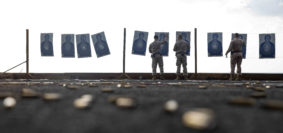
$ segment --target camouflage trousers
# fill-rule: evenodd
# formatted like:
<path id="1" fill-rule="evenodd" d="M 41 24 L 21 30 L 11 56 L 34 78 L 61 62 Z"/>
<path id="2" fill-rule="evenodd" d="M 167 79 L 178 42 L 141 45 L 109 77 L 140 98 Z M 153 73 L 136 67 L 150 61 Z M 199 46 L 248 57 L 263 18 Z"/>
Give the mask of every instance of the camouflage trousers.
<path id="1" fill-rule="evenodd" d="M 159 66 L 160 70 L 160 75 L 163 75 L 164 72 L 163 67 L 163 59 L 162 55 L 158 54 L 157 54 L 153 56 L 152 57 L 152 72 L 153 70 L 152 75 L 156 75 L 157 64 Z"/>
<path id="2" fill-rule="evenodd" d="M 235 72 L 234 73 L 236 64 L 237 66 L 237 73 L 240 74 L 241 74 L 241 70 L 242 56 L 242 52 L 237 52 L 239 53 L 235 53 L 231 54 L 231 63 L 230 61 L 231 65 L 230 63 L 231 67 L 231 74 L 234 74 Z"/>
<path id="3" fill-rule="evenodd" d="M 180 73 L 181 65 L 183 66 L 183 73 L 186 77 L 188 75 L 187 72 L 187 59 L 186 55 L 177 54 L 176 56 L 177 60 L 176 64 L 177 68 L 177 75 L 181 74 Z"/>

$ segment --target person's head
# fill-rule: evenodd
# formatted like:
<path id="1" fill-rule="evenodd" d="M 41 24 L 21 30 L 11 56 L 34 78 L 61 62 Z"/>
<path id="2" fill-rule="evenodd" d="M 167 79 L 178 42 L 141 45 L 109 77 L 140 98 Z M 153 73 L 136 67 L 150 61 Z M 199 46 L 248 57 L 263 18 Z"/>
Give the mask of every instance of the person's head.
<path id="1" fill-rule="evenodd" d="M 158 40 L 158 36 L 156 34 L 154 37 L 154 40 Z"/>
<path id="2" fill-rule="evenodd" d="M 48 34 L 45 34 L 44 37 L 46 41 L 48 41 L 50 37 L 49 36 Z"/>
<path id="3" fill-rule="evenodd" d="M 139 39 L 143 39 L 144 37 L 144 33 L 140 32 L 139 35 Z"/>
<path id="4" fill-rule="evenodd" d="M 239 38 L 241 36 L 237 33 L 235 33 L 235 38 Z"/>
<path id="5" fill-rule="evenodd" d="M 99 34 L 97 35 L 96 36 L 97 40 L 100 41 L 101 39 L 101 35 Z"/>
<path id="6" fill-rule="evenodd" d="M 178 40 L 182 40 L 183 39 L 182 35 L 179 35 L 178 38 Z"/>
<path id="7" fill-rule="evenodd" d="M 217 40 L 218 38 L 218 34 L 213 34 L 213 40 Z"/>
<path id="8" fill-rule="evenodd" d="M 269 42 L 271 40 L 271 36 L 269 35 L 265 35 L 265 41 Z"/>

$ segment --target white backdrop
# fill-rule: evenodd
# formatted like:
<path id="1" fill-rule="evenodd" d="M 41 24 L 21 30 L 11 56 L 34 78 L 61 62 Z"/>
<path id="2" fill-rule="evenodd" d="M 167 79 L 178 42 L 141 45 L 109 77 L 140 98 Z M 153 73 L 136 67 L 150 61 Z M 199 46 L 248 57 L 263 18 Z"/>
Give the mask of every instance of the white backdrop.
<path id="1" fill-rule="evenodd" d="M 191 51 L 191 55 L 188 59 L 188 68 L 189 72 L 194 72 L 194 60 L 193 31 L 195 27 L 198 28 L 198 72 L 225 73 L 230 71 L 229 58 L 221 57 L 208 57 L 207 52 L 207 32 L 223 32 L 223 54 L 225 54 L 231 38 L 231 34 L 235 32 L 244 33 L 248 33 L 247 52 L 247 58 L 243 62 L 242 69 L 244 73 L 283 73 L 283 15 L 277 13 L 283 10 L 283 3 L 279 0 L 268 0 L 271 2 L 280 2 L 276 5 L 278 10 L 271 12 L 258 12 L 259 3 L 266 0 L 258 0 L 257 4 L 252 0 L 142 0 L 52 0 L 11 0 L 0 2 L 0 44 L 0 71 L 4 71 L 13 66 L 25 60 L 25 29 L 30 29 L 30 72 L 57 72 L 122 72 L 123 28 L 127 27 L 127 63 L 126 68 L 127 72 L 151 72 L 151 59 L 148 50 L 145 56 L 132 55 L 131 52 L 134 34 L 134 30 L 146 31 L 149 32 L 148 42 L 147 47 L 153 40 L 154 32 L 170 32 L 169 53 L 169 57 L 164 57 L 165 72 L 175 72 L 175 56 L 172 49 L 175 41 L 176 31 L 192 31 Z M 92 57 L 83 59 L 74 58 L 66 59 L 61 57 L 61 34 L 73 33 L 74 34 L 81 34 L 86 33 L 93 34 L 104 31 L 110 48 L 111 55 L 97 59 L 91 42 Z M 276 59 L 259 59 L 259 41 L 258 37 L 260 33 L 276 33 Z M 48 33 L 50 32 L 54 33 L 54 53 L 55 57 L 40 57 L 40 33 Z M 10 72 L 25 72 L 25 64 L 15 69 Z"/>

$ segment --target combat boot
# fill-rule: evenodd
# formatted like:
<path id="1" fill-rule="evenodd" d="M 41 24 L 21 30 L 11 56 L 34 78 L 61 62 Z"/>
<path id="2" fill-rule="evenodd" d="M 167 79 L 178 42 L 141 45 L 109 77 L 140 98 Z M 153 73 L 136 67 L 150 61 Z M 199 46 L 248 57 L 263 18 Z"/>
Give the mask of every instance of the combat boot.
<path id="1" fill-rule="evenodd" d="M 165 77 L 162 75 L 160 75 L 160 79 L 163 80 L 165 80 Z"/>
<path id="2" fill-rule="evenodd" d="M 153 75 L 152 80 L 156 80 L 156 75 Z"/>
<path id="3" fill-rule="evenodd" d="M 239 74 L 237 74 L 236 80 L 239 81 L 241 80 L 241 75 Z"/>
<path id="4" fill-rule="evenodd" d="M 234 78 L 233 74 L 231 74 L 229 79 L 230 81 L 234 80 Z"/>
<path id="5" fill-rule="evenodd" d="M 180 75 L 177 75 L 176 79 L 174 80 L 180 80 Z"/>
<path id="6" fill-rule="evenodd" d="M 188 75 L 184 75 L 184 80 L 189 80 Z"/>

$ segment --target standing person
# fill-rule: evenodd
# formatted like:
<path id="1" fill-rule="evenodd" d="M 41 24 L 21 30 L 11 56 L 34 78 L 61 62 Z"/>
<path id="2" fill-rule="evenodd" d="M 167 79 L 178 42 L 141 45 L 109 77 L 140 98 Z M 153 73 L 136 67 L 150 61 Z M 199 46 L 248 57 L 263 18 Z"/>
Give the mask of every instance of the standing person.
<path id="1" fill-rule="evenodd" d="M 231 71 L 229 80 L 234 80 L 234 77 L 235 65 L 237 65 L 237 75 L 236 80 L 240 80 L 241 76 L 241 69 L 242 57 L 243 59 L 242 54 L 242 48 L 244 44 L 244 41 L 239 38 L 239 34 L 237 33 L 236 32 L 234 40 L 232 40 L 228 49 L 225 55 L 227 59 L 227 55 L 230 51 L 231 53 Z"/>
<path id="2" fill-rule="evenodd" d="M 186 54 L 187 50 L 191 49 L 190 48 L 189 44 L 185 41 L 183 39 L 181 34 L 180 36 L 179 34 L 178 39 L 175 44 L 174 49 L 173 49 L 176 53 L 177 63 L 176 61 L 177 71 L 177 76 L 176 80 L 180 80 L 180 74 L 181 64 L 183 67 L 183 75 L 185 80 L 188 80 L 187 67 L 187 59 Z"/>
<path id="3" fill-rule="evenodd" d="M 158 41 L 158 37 L 156 34 L 154 37 L 154 42 L 151 43 L 149 47 L 149 52 L 151 53 L 152 63 L 152 77 L 153 75 L 152 79 L 155 80 L 157 78 L 156 73 L 157 64 L 159 65 L 160 71 L 160 79 L 164 80 L 164 77 L 163 72 L 164 74 L 163 65 L 163 57 L 161 53 L 161 45 L 162 45 L 168 42 L 168 36 L 166 36 L 164 41 Z"/>

